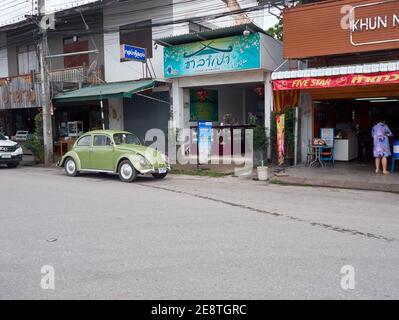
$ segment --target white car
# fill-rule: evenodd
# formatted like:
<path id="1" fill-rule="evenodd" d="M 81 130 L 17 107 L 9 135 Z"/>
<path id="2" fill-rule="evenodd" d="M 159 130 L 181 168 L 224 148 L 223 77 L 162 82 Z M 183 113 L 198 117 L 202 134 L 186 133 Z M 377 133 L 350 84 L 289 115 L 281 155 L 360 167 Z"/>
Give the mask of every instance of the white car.
<path id="1" fill-rule="evenodd" d="M 15 142 L 10 140 L 7 136 L 0 134 L 0 164 L 6 164 L 9 168 L 13 168 L 17 167 L 22 160 L 23 152 L 22 148 L 19 144 Z"/>

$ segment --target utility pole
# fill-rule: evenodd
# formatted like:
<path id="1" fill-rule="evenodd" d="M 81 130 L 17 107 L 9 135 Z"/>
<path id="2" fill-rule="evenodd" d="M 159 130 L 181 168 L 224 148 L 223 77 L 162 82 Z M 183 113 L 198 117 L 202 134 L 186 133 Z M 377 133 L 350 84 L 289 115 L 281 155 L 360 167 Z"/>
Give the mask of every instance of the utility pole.
<path id="1" fill-rule="evenodd" d="M 40 26 L 41 37 L 39 46 L 40 56 L 41 89 L 42 103 L 43 131 L 44 159 L 45 166 L 50 166 L 53 162 L 53 143 L 52 120 L 52 104 L 50 94 L 50 83 L 48 69 L 46 59 L 48 55 L 47 30 L 53 22 L 48 20 L 52 17 L 46 18 L 45 9 L 45 0 L 38 0 L 39 28 Z"/>

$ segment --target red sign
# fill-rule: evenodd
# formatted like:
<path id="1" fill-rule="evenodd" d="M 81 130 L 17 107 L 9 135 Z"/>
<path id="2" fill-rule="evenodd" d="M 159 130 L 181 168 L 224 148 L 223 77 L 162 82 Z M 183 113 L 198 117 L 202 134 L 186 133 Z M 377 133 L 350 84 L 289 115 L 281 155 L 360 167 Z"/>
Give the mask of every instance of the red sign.
<path id="1" fill-rule="evenodd" d="M 327 77 L 301 78 L 278 80 L 273 80 L 273 88 L 275 91 L 282 90 L 309 89 L 334 88 L 340 87 L 361 86 L 391 84 L 399 84 L 399 71 L 394 71 L 392 72 L 381 73 L 359 74 L 343 75 Z"/>

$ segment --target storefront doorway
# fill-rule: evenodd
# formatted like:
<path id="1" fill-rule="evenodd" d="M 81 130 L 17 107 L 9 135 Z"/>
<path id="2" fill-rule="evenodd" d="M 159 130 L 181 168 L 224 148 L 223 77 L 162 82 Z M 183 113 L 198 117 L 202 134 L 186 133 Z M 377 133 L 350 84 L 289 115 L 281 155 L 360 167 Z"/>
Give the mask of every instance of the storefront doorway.
<path id="1" fill-rule="evenodd" d="M 265 103 L 264 94 L 264 83 L 258 83 L 253 83 L 235 84 L 212 86 L 194 87 L 185 88 L 187 100 L 184 116 L 186 122 L 191 130 L 189 143 L 185 151 L 186 155 L 196 159 L 197 157 L 197 143 L 198 121 L 205 121 L 211 122 L 213 131 L 210 150 L 209 163 L 216 164 L 218 163 L 229 162 L 226 158 L 230 158 L 231 162 L 244 162 L 245 152 L 246 151 L 247 129 L 253 129 L 256 125 L 263 126 L 265 122 L 265 116 L 264 107 Z"/>
<path id="2" fill-rule="evenodd" d="M 7 135 L 11 138 L 15 135 L 17 131 L 26 131 L 30 134 L 33 134 L 35 127 L 35 117 L 39 112 L 39 108 L 23 108 L 19 109 L 8 109 L 0 111 L 0 130 L 3 134 Z"/>
<path id="3" fill-rule="evenodd" d="M 372 163 L 373 159 L 373 142 L 371 134 L 372 127 L 381 120 L 385 120 L 388 126 L 397 138 L 399 134 L 399 97 L 393 96 L 389 97 L 359 98 L 352 99 L 324 100 L 314 101 L 313 117 L 314 121 L 313 130 L 313 137 L 320 138 L 321 128 L 334 128 L 334 133 L 336 138 L 335 145 L 335 159 L 338 161 L 350 161 L 355 160 L 361 163 Z"/>
<path id="4" fill-rule="evenodd" d="M 380 85 L 378 86 L 362 86 L 341 88 L 319 89 L 313 89 L 308 91 L 312 97 L 313 101 L 313 137 L 318 138 L 320 137 L 321 128 L 334 128 L 335 142 L 335 152 L 336 160 L 352 163 L 368 164 L 371 166 L 373 162 L 373 140 L 371 135 L 372 127 L 380 121 L 384 120 L 394 135 L 391 141 L 391 148 L 395 140 L 399 138 L 399 85 Z"/>

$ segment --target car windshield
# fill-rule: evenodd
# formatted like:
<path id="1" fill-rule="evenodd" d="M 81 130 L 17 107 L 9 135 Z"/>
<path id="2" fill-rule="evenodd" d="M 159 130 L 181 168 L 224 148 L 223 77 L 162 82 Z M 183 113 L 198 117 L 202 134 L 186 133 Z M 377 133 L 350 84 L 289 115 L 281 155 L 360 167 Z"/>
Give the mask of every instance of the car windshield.
<path id="1" fill-rule="evenodd" d="M 136 135 L 128 133 L 116 133 L 118 134 L 114 134 L 114 141 L 116 145 L 127 144 L 132 144 L 141 145 L 141 143 L 139 139 Z"/>
<path id="2" fill-rule="evenodd" d="M 7 140 L 5 136 L 4 135 L 0 133 L 0 140 Z"/>

